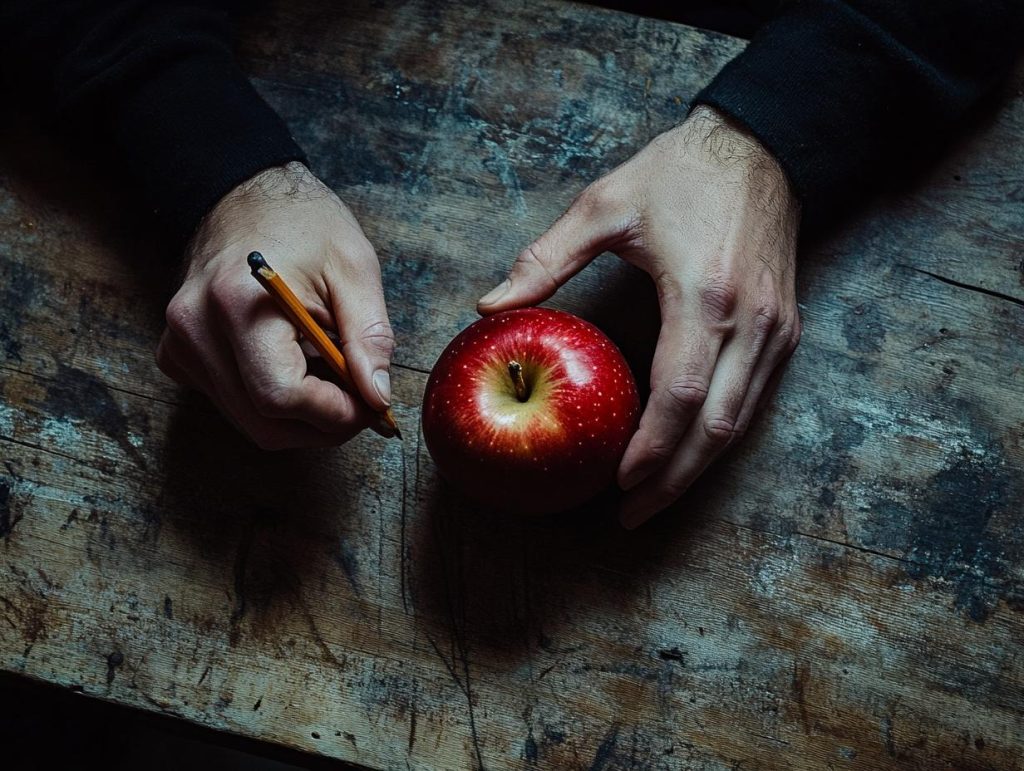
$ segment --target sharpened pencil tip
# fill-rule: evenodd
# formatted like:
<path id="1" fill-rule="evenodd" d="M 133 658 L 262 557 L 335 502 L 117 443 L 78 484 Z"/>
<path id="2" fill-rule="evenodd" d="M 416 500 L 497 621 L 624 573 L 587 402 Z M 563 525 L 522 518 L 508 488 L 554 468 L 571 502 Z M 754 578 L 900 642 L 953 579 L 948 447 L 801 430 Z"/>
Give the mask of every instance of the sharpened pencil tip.
<path id="1" fill-rule="evenodd" d="M 252 251 L 247 258 L 247 262 L 251 270 L 254 274 L 262 268 L 269 268 L 269 267 L 265 259 L 261 253 L 257 251 Z"/>
<path id="2" fill-rule="evenodd" d="M 400 430 L 396 425 L 392 430 L 393 430 L 394 436 L 400 440 L 400 441 L 404 441 L 403 435 L 402 434 Z"/>

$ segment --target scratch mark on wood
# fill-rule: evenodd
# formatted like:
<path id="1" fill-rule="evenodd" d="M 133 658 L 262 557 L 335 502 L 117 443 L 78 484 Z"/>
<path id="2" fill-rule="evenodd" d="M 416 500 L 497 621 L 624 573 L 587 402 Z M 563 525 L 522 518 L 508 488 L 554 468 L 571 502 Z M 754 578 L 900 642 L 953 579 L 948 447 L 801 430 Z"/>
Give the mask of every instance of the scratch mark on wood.
<path id="1" fill-rule="evenodd" d="M 678 647 L 671 647 L 673 648 L 659 649 L 658 653 L 659 658 L 666 661 L 673 661 L 685 665 L 685 652 L 681 651 Z"/>
<path id="2" fill-rule="evenodd" d="M 337 549 L 331 555 L 336 564 L 341 568 L 356 597 L 361 596 L 361 590 L 358 578 L 358 559 L 355 551 L 351 545 L 345 540 L 344 536 L 340 536 Z"/>
<path id="3" fill-rule="evenodd" d="M 6 442 L 32 450 L 49 454 L 72 462 L 83 467 L 92 469 L 101 473 L 105 473 L 97 464 L 92 464 L 75 456 L 56 449 L 40 446 L 36 444 L 11 437 L 4 436 L 0 438 Z"/>
<path id="4" fill-rule="evenodd" d="M 889 756 L 895 758 L 897 757 L 893 733 L 893 720 L 891 716 L 887 715 L 881 719 L 880 726 L 886 751 Z"/>
<path id="5" fill-rule="evenodd" d="M 144 689 L 135 687 L 135 690 L 141 695 L 144 700 L 161 710 L 161 712 L 177 717 L 184 717 L 180 711 L 175 709 L 173 705 L 163 700 L 157 698 L 146 692 Z"/>
<path id="6" fill-rule="evenodd" d="M 807 681 L 810 675 L 810 668 L 807 664 L 802 664 L 794 659 L 792 678 L 792 696 L 798 707 L 801 724 L 805 734 L 810 734 L 810 722 L 806 704 L 805 693 Z"/>
<path id="7" fill-rule="evenodd" d="M 906 565 L 919 564 L 912 560 L 889 553 L 876 550 L 846 541 L 833 539 L 823 536 L 804 532 L 794 529 L 788 534 L 796 536 L 843 547 L 855 551 Z M 722 518 L 722 522 L 738 528 L 768 535 L 779 535 L 769 530 L 764 530 L 741 523 Z"/>
<path id="8" fill-rule="evenodd" d="M 300 587 L 295 587 L 296 603 L 302 611 L 313 640 L 320 650 L 325 660 L 333 665 L 336 669 L 341 670 L 345 669 L 347 664 L 347 656 L 343 653 L 340 659 L 331 649 L 320 630 L 315 617 L 301 594 Z"/>
<path id="9" fill-rule="evenodd" d="M 790 746 L 790 742 L 786 741 L 781 738 L 754 731 L 753 734 L 754 735 L 778 745 L 785 746 Z"/>
<path id="10" fill-rule="evenodd" d="M 246 611 L 246 580 L 247 564 L 255 535 L 255 522 L 250 522 L 249 526 L 244 529 L 235 558 L 233 569 L 234 606 L 229 619 L 229 641 L 232 646 L 237 644 L 240 634 L 240 622 Z"/>
<path id="11" fill-rule="evenodd" d="M 410 721 L 407 750 L 411 755 L 416 739 L 417 713 L 416 703 L 414 700 L 411 705 Z"/>
<path id="12" fill-rule="evenodd" d="M 402 486 L 400 506 L 399 561 L 400 592 L 403 610 L 407 615 L 409 611 L 409 605 L 407 593 L 407 573 L 408 565 L 407 528 L 408 506 L 407 493 L 408 489 L 407 466 L 404 449 L 402 448 L 401 456 L 402 472 Z M 416 433 L 416 438 L 414 451 L 418 466 L 419 442 L 419 428 Z"/>
<path id="13" fill-rule="evenodd" d="M 0 596 L 0 603 L 3 603 L 5 609 L 4 617 L 12 628 L 16 630 L 20 628 L 21 612 L 17 605 L 16 605 L 5 597 Z"/>

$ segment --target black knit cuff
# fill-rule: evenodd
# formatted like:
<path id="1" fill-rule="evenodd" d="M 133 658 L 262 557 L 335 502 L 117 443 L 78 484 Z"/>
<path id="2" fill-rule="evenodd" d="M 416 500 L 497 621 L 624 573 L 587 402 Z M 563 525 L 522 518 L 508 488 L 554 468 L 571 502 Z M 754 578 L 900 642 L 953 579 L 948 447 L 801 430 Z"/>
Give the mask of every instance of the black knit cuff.
<path id="1" fill-rule="evenodd" d="M 694 103 L 711 105 L 747 128 L 779 160 L 803 206 L 803 222 L 813 227 L 831 219 L 869 186 L 890 141 L 901 132 L 887 117 L 900 90 L 912 87 L 900 66 L 892 61 L 901 52 L 893 40 L 841 3 L 796 3 L 762 28 L 743 53 L 727 64 L 711 83 L 695 97 Z"/>
<path id="2" fill-rule="evenodd" d="M 119 98 L 110 117 L 115 133 L 114 139 L 142 193 L 145 202 L 169 229 L 170 235 L 184 244 L 207 212 L 231 189 L 264 169 L 294 161 L 305 161 L 305 156 L 278 115 L 262 99 L 229 55 L 210 54 L 183 58 L 161 64 L 158 70 L 139 82 L 137 87 Z"/>

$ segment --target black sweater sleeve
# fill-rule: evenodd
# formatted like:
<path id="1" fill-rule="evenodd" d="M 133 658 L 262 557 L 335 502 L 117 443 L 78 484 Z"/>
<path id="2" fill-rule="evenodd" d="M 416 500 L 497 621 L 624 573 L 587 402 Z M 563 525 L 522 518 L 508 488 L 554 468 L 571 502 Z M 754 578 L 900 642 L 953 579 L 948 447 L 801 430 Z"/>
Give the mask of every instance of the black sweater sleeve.
<path id="1" fill-rule="evenodd" d="M 804 222 L 812 227 L 827 222 L 879 181 L 888 181 L 895 167 L 937 145 L 973 105 L 986 95 L 1012 67 L 1024 35 L 1024 4 L 1019 0 L 796 0 L 782 4 L 741 55 L 729 63 L 694 100 L 721 110 L 747 127 L 780 161 L 804 207 Z"/>
<path id="2" fill-rule="evenodd" d="M 36 96 L 67 128 L 107 140 L 137 186 L 144 205 L 153 210 L 179 240 L 187 239 L 205 213 L 227 192 L 262 169 L 304 158 L 283 122 L 259 96 L 232 57 L 226 3 L 194 1 L 112 0 L 0 0 L 0 37 L 6 73 L 13 81 L 28 80 Z"/>

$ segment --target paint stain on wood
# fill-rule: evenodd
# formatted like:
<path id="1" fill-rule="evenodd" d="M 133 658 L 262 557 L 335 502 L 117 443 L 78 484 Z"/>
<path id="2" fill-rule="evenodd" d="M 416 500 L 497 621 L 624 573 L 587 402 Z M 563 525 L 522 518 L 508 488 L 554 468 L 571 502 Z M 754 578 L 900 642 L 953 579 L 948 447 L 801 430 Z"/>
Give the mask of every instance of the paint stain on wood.
<path id="1" fill-rule="evenodd" d="M 129 438 L 129 421 L 105 382 L 94 374 L 68 365 L 58 360 L 56 364 L 56 377 L 47 389 L 45 399 L 40 406 L 46 413 L 59 420 L 67 419 L 82 421 L 114 441 L 123 450 L 124 454 L 144 469 L 148 466 L 145 458 Z"/>

